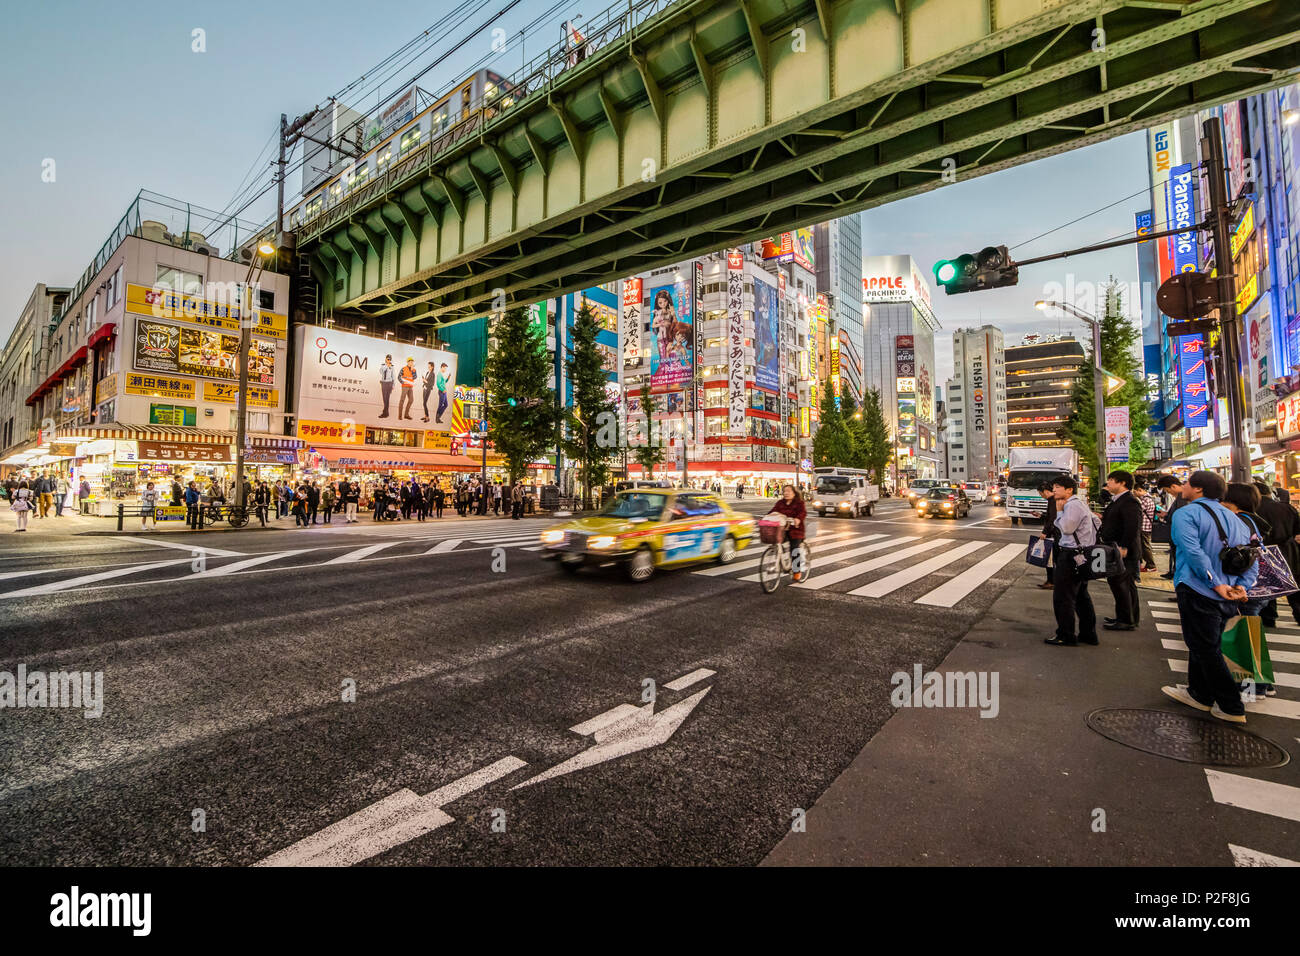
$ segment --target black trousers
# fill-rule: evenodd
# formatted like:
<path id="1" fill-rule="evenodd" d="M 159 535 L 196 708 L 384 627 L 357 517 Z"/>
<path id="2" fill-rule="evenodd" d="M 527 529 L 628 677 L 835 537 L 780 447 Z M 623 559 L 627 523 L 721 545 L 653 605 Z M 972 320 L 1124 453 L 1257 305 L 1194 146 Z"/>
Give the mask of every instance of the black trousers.
<path id="1" fill-rule="evenodd" d="M 308 505 L 308 516 L 310 523 L 315 524 L 317 523 L 318 505 Z"/>
<path id="2" fill-rule="evenodd" d="M 1108 579 L 1108 583 L 1115 600 L 1115 618 L 1119 623 L 1136 625 L 1140 618 L 1140 607 L 1137 590 L 1138 566 L 1135 558 L 1125 558 L 1124 566 L 1125 570 L 1123 574 Z"/>
<path id="3" fill-rule="evenodd" d="M 187 522 L 189 527 L 196 529 L 199 527 L 200 512 L 201 509 L 199 505 L 189 505 L 187 508 Z"/>
<path id="4" fill-rule="evenodd" d="M 1188 693 L 1204 706 L 1216 703 L 1225 713 L 1239 715 L 1244 713 L 1239 684 L 1232 676 L 1223 656 L 1221 646 L 1222 634 L 1226 621 L 1239 612 L 1237 603 L 1207 597 L 1185 584 L 1180 584 L 1175 588 L 1184 642 L 1189 650 L 1188 679 Z"/>
<path id="5" fill-rule="evenodd" d="M 334 510 L 335 509 L 331 506 L 325 508 L 323 512 L 324 516 L 324 523 L 331 523 L 331 517 Z"/>
<path id="6" fill-rule="evenodd" d="M 1063 554 L 1058 551 L 1054 556 L 1056 563 L 1054 567 L 1053 607 L 1057 624 L 1056 638 L 1063 641 L 1096 640 L 1096 615 L 1091 597 L 1088 592 L 1088 580 L 1075 578 L 1073 557 L 1068 551 Z M 1075 625 L 1076 615 L 1078 620 L 1078 631 L 1076 636 Z"/>

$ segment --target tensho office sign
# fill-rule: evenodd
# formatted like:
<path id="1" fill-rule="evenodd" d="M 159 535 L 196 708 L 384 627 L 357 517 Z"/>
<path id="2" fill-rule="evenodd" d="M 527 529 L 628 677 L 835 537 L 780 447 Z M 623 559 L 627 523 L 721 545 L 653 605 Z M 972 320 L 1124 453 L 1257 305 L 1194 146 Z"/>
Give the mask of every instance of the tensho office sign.
<path id="1" fill-rule="evenodd" d="M 456 386 L 457 357 L 454 353 L 317 327 L 301 326 L 295 330 L 299 419 L 332 422 L 351 422 L 357 426 L 402 427 L 402 423 L 419 421 L 422 429 L 447 432 L 453 429 L 451 399 Z"/>

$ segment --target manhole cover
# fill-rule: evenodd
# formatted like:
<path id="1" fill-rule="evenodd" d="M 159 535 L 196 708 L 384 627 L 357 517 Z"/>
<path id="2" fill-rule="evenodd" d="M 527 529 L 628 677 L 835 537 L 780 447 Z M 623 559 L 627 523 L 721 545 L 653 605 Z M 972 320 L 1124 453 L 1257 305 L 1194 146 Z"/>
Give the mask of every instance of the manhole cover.
<path id="1" fill-rule="evenodd" d="M 1281 766 L 1289 761 L 1288 753 L 1272 742 L 1209 716 L 1203 718 L 1181 713 L 1146 709 L 1097 709 L 1086 717 L 1087 726 L 1103 736 L 1137 750 L 1181 761 L 1207 765 L 1243 768 L 1260 768 Z"/>

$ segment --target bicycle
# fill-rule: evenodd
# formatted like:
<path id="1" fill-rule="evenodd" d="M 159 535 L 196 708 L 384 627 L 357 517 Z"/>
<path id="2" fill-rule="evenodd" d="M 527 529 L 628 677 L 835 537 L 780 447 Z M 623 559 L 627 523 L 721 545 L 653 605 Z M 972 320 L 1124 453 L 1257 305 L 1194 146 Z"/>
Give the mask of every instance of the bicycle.
<path id="1" fill-rule="evenodd" d="M 772 593 L 780 586 L 781 580 L 786 574 L 792 577 L 795 572 L 789 542 L 784 531 L 791 520 L 788 516 L 768 514 L 759 523 L 760 541 L 768 546 L 760 560 L 760 584 L 765 593 Z M 807 580 L 811 573 L 811 550 L 806 539 L 802 545 L 800 565 L 801 582 Z"/>

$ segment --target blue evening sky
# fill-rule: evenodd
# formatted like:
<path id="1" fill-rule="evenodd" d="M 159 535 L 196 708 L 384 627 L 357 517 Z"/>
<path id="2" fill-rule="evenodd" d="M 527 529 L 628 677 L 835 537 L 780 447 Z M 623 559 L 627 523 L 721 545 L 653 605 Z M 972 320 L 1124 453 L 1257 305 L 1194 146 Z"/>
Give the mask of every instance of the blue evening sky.
<path id="1" fill-rule="evenodd" d="M 396 92 L 418 67 L 450 49 L 445 61 L 419 81 L 434 93 L 483 64 L 507 74 L 561 39 L 560 24 L 572 15 L 596 16 L 610 0 L 517 0 L 508 13 L 493 19 L 511 0 L 421 2 L 320 0 L 271 4 L 250 2 L 48 0 L 8 6 L 0 53 L 0 127 L 8 132 L 0 157 L 0 203 L 5 227 L 0 233 L 0 344 L 6 339 L 34 284 L 73 285 L 141 187 L 218 211 L 227 209 L 251 168 L 253 180 L 270 181 L 267 146 L 283 111 L 292 118 L 327 99 L 427 29 L 433 36 L 462 19 L 456 38 L 487 22 L 488 27 L 458 47 L 445 39 L 383 84 L 382 93 Z M 935 259 L 995 243 L 1015 244 L 1144 188 L 1144 138 L 1134 135 L 1096 147 L 957 185 L 864 214 L 864 253 L 906 253 L 927 269 Z M 939 382 L 951 372 L 951 329 L 988 321 L 1006 328 L 1014 340 L 1028 328 L 1056 328 L 1031 308 L 1044 284 L 1073 273 L 1076 282 L 1137 279 L 1133 250 L 1124 250 L 1024 270 L 1019 289 L 935 299 L 943 329 L 937 340 Z M 1023 256 L 1106 239 L 1132 228 L 1142 196 L 1015 252 Z M 240 216 L 261 223 L 274 212 L 270 192 Z M 492 27 L 505 30 L 507 49 L 494 53 Z M 45 160 L 54 159 L 55 182 L 41 181 Z M 204 30 L 205 52 L 194 52 L 194 30 Z M 361 105 L 371 109 L 378 99 L 372 90 Z M 288 194 L 294 196 L 298 176 L 290 172 Z M 521 48 L 518 33 L 535 24 Z"/>

